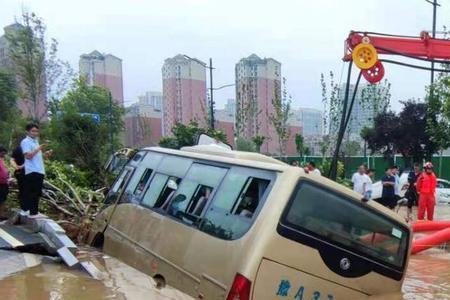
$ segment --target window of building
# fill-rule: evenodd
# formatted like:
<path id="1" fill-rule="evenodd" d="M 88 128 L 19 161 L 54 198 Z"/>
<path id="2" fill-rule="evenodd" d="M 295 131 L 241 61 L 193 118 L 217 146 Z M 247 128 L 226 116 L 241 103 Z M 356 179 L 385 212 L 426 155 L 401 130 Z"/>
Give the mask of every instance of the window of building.
<path id="1" fill-rule="evenodd" d="M 262 206 L 266 197 L 271 180 L 270 175 L 265 178 L 259 178 L 255 175 L 258 171 L 240 168 L 234 168 L 229 171 L 216 195 L 207 210 L 200 227 L 201 230 L 212 235 L 223 239 L 230 240 L 239 238 L 245 234 L 251 226 Z"/>
<path id="2" fill-rule="evenodd" d="M 197 223 L 200 219 L 200 217 L 208 202 L 213 195 L 215 189 L 217 188 L 224 177 L 228 169 L 224 168 L 195 163 L 194 163 L 186 175 L 169 208 L 169 214 L 189 224 Z"/>

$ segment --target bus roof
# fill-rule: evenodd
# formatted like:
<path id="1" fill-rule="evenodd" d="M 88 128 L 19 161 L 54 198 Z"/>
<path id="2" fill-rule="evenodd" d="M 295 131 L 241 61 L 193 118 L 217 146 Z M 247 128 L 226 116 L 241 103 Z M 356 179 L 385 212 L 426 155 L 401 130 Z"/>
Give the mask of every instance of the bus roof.
<path id="1" fill-rule="evenodd" d="M 284 171 L 289 165 L 274 158 L 257 153 L 231 150 L 215 145 L 198 145 L 196 146 L 184 147 L 178 150 L 156 147 L 145 148 L 145 149 L 159 152 L 170 153 L 176 155 L 180 155 L 201 158 L 212 159 L 214 155 L 218 159 L 229 162 L 231 158 L 239 161 L 234 163 L 244 165 L 251 165 L 256 167 L 280 171 Z"/>

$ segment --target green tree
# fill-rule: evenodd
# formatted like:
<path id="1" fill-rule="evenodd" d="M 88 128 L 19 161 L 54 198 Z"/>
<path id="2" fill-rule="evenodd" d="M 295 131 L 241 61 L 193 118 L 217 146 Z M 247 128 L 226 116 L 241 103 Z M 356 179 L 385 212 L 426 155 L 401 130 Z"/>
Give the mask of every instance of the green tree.
<path id="1" fill-rule="evenodd" d="M 358 141 L 345 141 L 343 144 L 343 150 L 346 156 L 354 156 L 359 155 L 361 151 L 361 147 Z"/>
<path id="2" fill-rule="evenodd" d="M 62 95 L 68 88 L 73 76 L 73 71 L 68 63 L 58 59 L 57 54 L 58 42 L 53 38 L 49 44 L 46 38 L 46 27 L 41 18 L 32 13 L 24 12 L 20 21 L 8 29 L 5 35 L 8 46 L 7 54 L 10 61 L 9 66 L 17 77 L 19 84 L 20 98 L 24 100 L 28 107 L 30 116 L 36 121 L 42 120 L 47 114 L 47 106 L 46 99 L 56 98 Z M 43 111 L 40 107 L 44 107 Z"/>
<path id="3" fill-rule="evenodd" d="M 266 139 L 266 137 L 265 136 L 257 135 L 251 139 L 255 146 L 255 150 L 260 153 L 261 147 L 264 142 Z"/>
<path id="4" fill-rule="evenodd" d="M 422 161 L 423 158 L 431 159 L 432 154 L 437 151 L 437 146 L 427 131 L 427 122 L 428 118 L 427 105 L 424 103 L 419 103 L 412 100 L 402 102 L 403 108 L 399 115 L 391 111 L 387 111 L 379 114 L 375 119 L 374 128 L 365 130 L 364 136 L 369 148 L 373 152 L 380 152 L 388 161 L 393 162 L 393 156 L 398 153 L 401 153 L 405 161 L 405 165 L 409 165 L 413 161 Z"/>
<path id="5" fill-rule="evenodd" d="M 442 154 L 444 150 L 450 148 L 450 76 L 446 76 L 441 74 L 437 79 L 433 86 L 428 87 L 426 100 L 428 112 L 427 117 L 427 132 L 430 136 L 430 139 L 435 143 L 440 154 L 439 165 L 439 175 L 441 175 L 442 165 Z"/>
<path id="6" fill-rule="evenodd" d="M 284 156 L 286 150 L 287 144 L 290 134 L 288 123 L 289 118 L 291 114 L 291 107 L 292 99 L 290 95 L 288 95 L 286 85 L 286 80 L 287 79 L 283 78 L 283 91 L 281 97 L 277 92 L 278 89 L 276 84 L 275 89 L 274 96 L 272 100 L 272 104 L 274 109 L 273 113 L 269 115 L 269 119 L 276 132 L 279 146 L 279 152 L 280 156 Z"/>
<path id="7" fill-rule="evenodd" d="M 304 155 L 306 155 L 305 151 L 308 147 L 305 145 L 303 136 L 301 134 L 297 133 L 295 136 L 295 141 L 297 153 L 299 154 L 300 158 L 303 158 Z"/>
<path id="8" fill-rule="evenodd" d="M 5 146 L 9 146 L 13 137 L 14 128 L 17 122 L 16 121 L 18 118 L 18 112 L 16 108 L 17 95 L 17 91 L 14 76 L 4 70 L 0 69 L 0 144 Z"/>
<path id="9" fill-rule="evenodd" d="M 160 140 L 159 145 L 163 147 L 175 149 L 179 149 L 186 146 L 191 146 L 196 145 L 198 137 L 202 134 L 206 134 L 217 140 L 227 143 L 227 139 L 226 135 L 223 131 L 219 130 L 215 130 L 211 128 L 204 128 L 199 126 L 198 122 L 192 121 L 188 124 L 177 123 L 172 129 L 172 137 L 165 137 Z"/>
<path id="10" fill-rule="evenodd" d="M 253 141 L 242 137 L 238 137 L 236 140 L 236 150 L 240 151 L 253 152 L 257 152 L 256 147 Z"/>
<path id="11" fill-rule="evenodd" d="M 110 93 L 106 90 L 100 87 L 94 86 L 88 86 L 84 78 L 80 78 L 75 83 L 74 89 L 69 91 L 59 103 L 54 107 L 55 111 L 50 123 L 50 127 L 49 138 L 55 153 L 55 158 L 68 163 L 72 163 L 84 171 L 90 171 L 93 176 L 102 170 L 103 163 L 110 154 L 111 148 L 116 149 L 120 147 L 120 141 L 117 133 L 123 130 L 123 109 L 110 98 Z M 98 125 L 94 120 L 91 114 L 97 114 L 100 118 Z"/>

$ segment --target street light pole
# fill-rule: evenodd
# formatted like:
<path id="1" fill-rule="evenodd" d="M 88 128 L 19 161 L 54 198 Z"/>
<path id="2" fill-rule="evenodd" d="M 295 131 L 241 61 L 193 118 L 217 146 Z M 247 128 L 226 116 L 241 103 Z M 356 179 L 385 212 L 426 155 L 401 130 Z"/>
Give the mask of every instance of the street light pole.
<path id="1" fill-rule="evenodd" d="M 214 106 L 214 102 L 213 93 L 214 90 L 213 85 L 213 73 L 212 58 L 210 58 L 209 61 L 210 80 L 210 125 L 212 129 L 215 129 Z"/>
<path id="2" fill-rule="evenodd" d="M 436 36 L 436 20 L 437 10 L 437 6 L 441 6 L 440 5 L 436 0 L 430 1 L 432 0 L 425 0 L 429 3 L 433 5 L 433 11 L 432 30 L 432 37 L 435 38 Z M 431 62 L 431 79 L 430 81 L 432 85 L 434 82 L 434 62 Z"/>
<path id="3" fill-rule="evenodd" d="M 112 107 L 113 109 L 112 102 L 112 95 L 110 90 L 108 94 L 109 98 L 109 128 L 110 148 L 111 154 L 114 154 L 113 135 L 112 116 Z"/>

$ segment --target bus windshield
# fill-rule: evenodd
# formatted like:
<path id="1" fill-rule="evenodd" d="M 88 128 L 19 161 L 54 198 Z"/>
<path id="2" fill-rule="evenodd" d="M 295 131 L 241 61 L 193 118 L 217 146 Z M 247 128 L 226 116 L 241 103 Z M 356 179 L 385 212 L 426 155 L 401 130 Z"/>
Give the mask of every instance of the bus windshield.
<path id="1" fill-rule="evenodd" d="M 283 224 L 305 233 L 323 241 L 342 247 L 362 256 L 373 260 L 391 265 L 397 268 L 403 268 L 405 261 L 409 239 L 409 231 L 405 226 L 385 216 L 364 204 L 355 201 L 349 197 L 310 182 L 302 180 L 298 185 L 284 215 Z"/>

